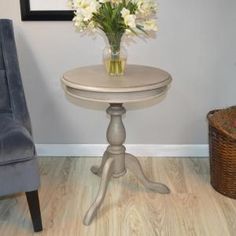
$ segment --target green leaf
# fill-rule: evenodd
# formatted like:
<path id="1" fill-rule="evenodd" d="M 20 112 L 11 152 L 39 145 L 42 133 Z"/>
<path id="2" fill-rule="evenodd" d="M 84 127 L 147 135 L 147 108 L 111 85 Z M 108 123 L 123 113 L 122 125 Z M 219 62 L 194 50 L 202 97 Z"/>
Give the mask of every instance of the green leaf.
<path id="1" fill-rule="evenodd" d="M 144 27 L 140 25 L 136 25 L 137 28 L 141 31 L 147 35 L 149 34 L 142 28 Z"/>

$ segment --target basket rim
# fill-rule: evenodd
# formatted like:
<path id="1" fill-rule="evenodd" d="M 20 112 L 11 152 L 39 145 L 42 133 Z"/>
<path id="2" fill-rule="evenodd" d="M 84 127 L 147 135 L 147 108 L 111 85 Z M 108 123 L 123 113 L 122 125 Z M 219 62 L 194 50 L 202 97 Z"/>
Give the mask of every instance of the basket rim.
<path id="1" fill-rule="evenodd" d="M 226 136 L 230 138 L 234 141 L 236 141 L 236 134 L 233 134 L 224 129 L 223 129 L 219 126 L 216 125 L 214 121 L 213 123 L 212 117 L 214 113 L 226 110 L 227 109 L 236 109 L 236 106 L 232 106 L 224 109 L 215 109 L 208 112 L 207 117 L 210 127 L 211 126 L 218 130 L 217 131 Z"/>

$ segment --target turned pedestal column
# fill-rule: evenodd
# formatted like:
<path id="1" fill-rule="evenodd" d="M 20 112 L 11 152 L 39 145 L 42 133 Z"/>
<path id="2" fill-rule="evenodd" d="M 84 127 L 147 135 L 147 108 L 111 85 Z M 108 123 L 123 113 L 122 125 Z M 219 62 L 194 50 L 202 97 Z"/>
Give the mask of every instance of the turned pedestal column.
<path id="1" fill-rule="evenodd" d="M 153 182 L 147 179 L 143 172 L 142 168 L 137 158 L 132 155 L 124 152 L 126 151 L 124 144 L 126 136 L 125 128 L 122 121 L 122 116 L 125 112 L 125 108 L 120 104 L 111 104 L 107 111 L 111 118 L 110 123 L 107 130 L 107 140 L 110 145 L 107 148 L 103 156 L 102 161 L 100 166 L 92 166 L 91 171 L 95 174 L 101 176 L 101 181 L 99 189 L 97 196 L 95 200 L 90 207 L 86 214 L 84 218 L 84 224 L 89 225 L 96 214 L 97 211 L 104 199 L 108 184 L 111 177 L 117 178 L 123 176 L 126 172 L 127 168 L 132 172 L 140 179 L 144 186 L 154 191 L 164 194 L 166 194 L 170 192 L 169 188 L 165 185 L 160 183 Z"/>

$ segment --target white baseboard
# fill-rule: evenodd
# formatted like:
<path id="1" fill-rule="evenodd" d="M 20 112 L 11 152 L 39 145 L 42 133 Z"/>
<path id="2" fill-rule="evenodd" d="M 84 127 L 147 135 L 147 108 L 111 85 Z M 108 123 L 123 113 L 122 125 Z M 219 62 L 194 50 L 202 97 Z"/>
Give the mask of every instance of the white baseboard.
<path id="1" fill-rule="evenodd" d="M 145 144 L 125 144 L 127 151 L 137 156 L 145 156 L 168 157 L 205 157 L 209 156 L 208 151 L 208 144 L 194 145 L 167 145 Z M 36 148 L 38 156 L 101 156 L 108 145 L 104 144 L 36 144 Z"/>

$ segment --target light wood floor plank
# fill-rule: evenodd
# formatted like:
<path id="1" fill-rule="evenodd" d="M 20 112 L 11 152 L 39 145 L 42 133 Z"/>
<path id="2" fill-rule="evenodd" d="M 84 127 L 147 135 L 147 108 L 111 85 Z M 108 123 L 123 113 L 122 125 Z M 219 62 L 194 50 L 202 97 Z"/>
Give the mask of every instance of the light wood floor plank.
<path id="1" fill-rule="evenodd" d="M 84 226 L 82 222 L 84 215 L 97 193 L 100 179 L 89 171 L 92 165 L 100 163 L 101 158 L 40 158 L 41 187 L 39 192 L 44 229 L 41 233 L 34 234 L 24 194 L 8 197 L 0 198 L 0 236 L 30 236 L 34 235 L 45 236 L 147 236 L 236 236 L 236 200 L 225 197 L 216 192 L 209 184 L 209 168 L 208 159 L 204 158 L 139 158 L 148 178 L 167 184 L 171 189 L 171 195 L 162 195 L 146 190 L 130 172 L 120 179 L 112 179 L 108 187 L 107 194 L 97 216 L 90 226 Z"/>

